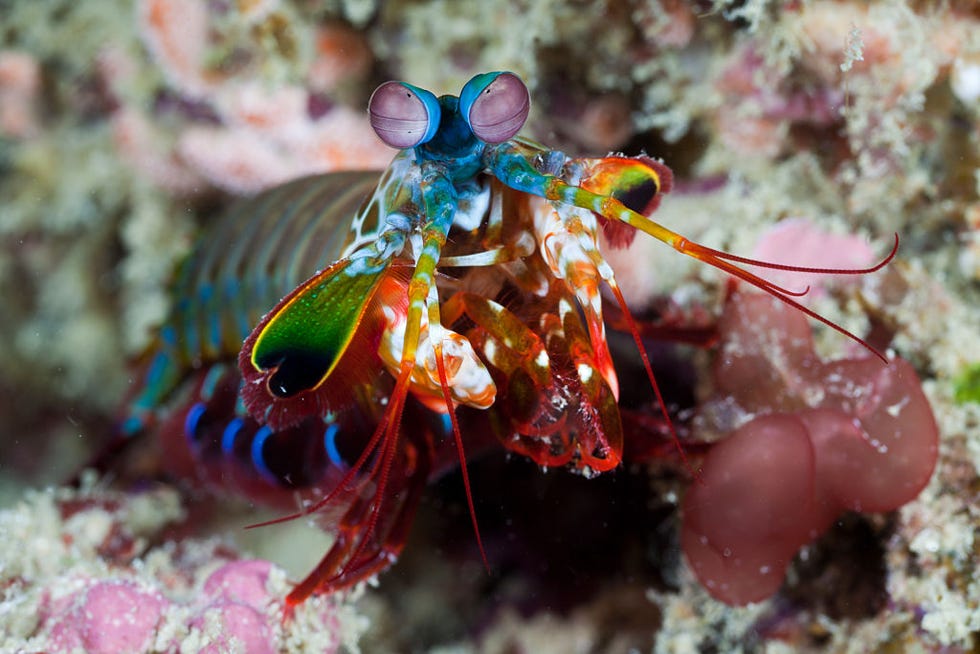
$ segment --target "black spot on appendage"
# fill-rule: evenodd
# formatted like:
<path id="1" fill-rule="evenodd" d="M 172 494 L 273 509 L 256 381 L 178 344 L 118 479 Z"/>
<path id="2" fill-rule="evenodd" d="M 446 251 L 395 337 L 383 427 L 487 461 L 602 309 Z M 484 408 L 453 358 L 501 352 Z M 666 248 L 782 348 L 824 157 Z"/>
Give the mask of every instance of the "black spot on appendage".
<path id="1" fill-rule="evenodd" d="M 275 372 L 269 377 L 268 388 L 272 394 L 281 398 L 291 397 L 303 391 L 312 389 L 323 379 L 333 362 L 333 358 L 304 351 L 289 351 L 275 356 L 277 360 L 270 363 L 263 361 L 258 362 L 263 369 L 276 368 Z"/>
<path id="2" fill-rule="evenodd" d="M 615 193 L 615 197 L 623 204 L 634 212 L 645 214 L 646 210 L 657 193 L 658 189 L 656 183 L 651 180 L 647 182 L 625 191 Z"/>

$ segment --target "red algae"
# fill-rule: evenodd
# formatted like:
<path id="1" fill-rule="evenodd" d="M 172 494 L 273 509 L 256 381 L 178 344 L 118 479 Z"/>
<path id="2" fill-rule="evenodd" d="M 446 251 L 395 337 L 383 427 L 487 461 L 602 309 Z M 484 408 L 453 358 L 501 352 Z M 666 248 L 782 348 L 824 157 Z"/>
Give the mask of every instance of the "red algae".
<path id="1" fill-rule="evenodd" d="M 931 477 L 938 454 L 938 427 L 914 372 L 907 362 L 896 358 L 886 366 L 873 357 L 824 362 L 816 356 L 806 319 L 800 314 L 761 296 L 735 295 L 720 324 L 724 343 L 716 374 L 719 389 L 744 412 L 757 415 L 711 449 L 705 459 L 701 482 L 693 486 L 685 499 L 682 547 L 696 575 L 714 597 L 729 604 L 740 605 L 765 599 L 778 589 L 797 550 L 824 532 L 844 509 L 862 512 L 892 511 L 915 498 Z"/>
<path id="2" fill-rule="evenodd" d="M 682 547 L 697 576 L 713 596 L 729 604 L 742 604 L 763 599 L 774 593 L 780 586 L 787 567 L 800 545 L 809 539 L 810 523 L 799 516 L 812 516 L 815 512 L 814 474 L 815 456 L 806 430 L 795 417 L 784 415 L 762 416 L 736 432 L 713 448 L 705 462 L 700 483 L 693 484 L 685 500 Z"/>

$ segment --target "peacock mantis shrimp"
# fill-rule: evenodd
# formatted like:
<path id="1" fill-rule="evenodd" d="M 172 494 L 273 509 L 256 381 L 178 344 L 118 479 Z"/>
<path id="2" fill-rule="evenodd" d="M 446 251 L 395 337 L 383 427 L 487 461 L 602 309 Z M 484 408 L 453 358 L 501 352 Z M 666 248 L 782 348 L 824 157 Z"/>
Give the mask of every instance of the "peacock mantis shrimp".
<path id="1" fill-rule="evenodd" d="M 660 393 L 637 328 L 599 244 L 602 231 L 614 245 L 624 245 L 640 232 L 751 284 L 864 345 L 861 339 L 795 301 L 798 295 L 746 270 L 742 265 L 823 273 L 866 274 L 887 264 L 896 249 L 873 268 L 848 270 L 802 268 L 746 259 L 697 244 L 649 218 L 673 183 L 669 168 L 647 156 L 572 157 L 517 136 L 529 113 L 527 86 L 512 72 L 491 72 L 471 78 L 458 96 L 439 96 L 401 81 L 382 84 L 368 102 L 371 124 L 382 141 L 400 150 L 384 173 L 335 173 L 297 180 L 250 199 L 230 212 L 186 263 L 175 287 L 179 300 L 152 353 L 143 384 L 130 403 L 124 433 L 155 429 L 173 445 L 171 467 L 184 474 L 262 501 L 288 506 L 299 492 L 304 508 L 272 523 L 312 515 L 338 535 L 318 566 L 288 594 L 287 605 L 364 580 L 389 566 L 401 553 L 426 480 L 459 459 L 474 530 L 479 538 L 464 450 L 495 441 L 543 466 L 568 466 L 587 476 L 611 470 L 621 462 L 624 436 L 618 405 L 618 380 L 606 340 L 601 287 L 605 285 L 618 305 L 657 398 Z"/>

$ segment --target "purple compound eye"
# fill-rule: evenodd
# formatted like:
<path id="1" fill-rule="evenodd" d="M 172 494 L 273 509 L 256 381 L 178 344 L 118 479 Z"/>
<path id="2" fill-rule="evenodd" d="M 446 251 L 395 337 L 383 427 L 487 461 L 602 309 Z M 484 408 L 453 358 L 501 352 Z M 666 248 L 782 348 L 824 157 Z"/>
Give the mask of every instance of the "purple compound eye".
<path id="1" fill-rule="evenodd" d="M 530 102 L 529 92 L 520 78 L 509 72 L 480 74 L 467 83 L 460 95 L 460 108 L 474 134 L 481 140 L 487 143 L 500 143 L 508 140 L 518 133 L 526 120 L 529 112 Z"/>
<path id="2" fill-rule="evenodd" d="M 376 133 L 383 142 L 392 147 L 402 149 L 412 148 L 426 142 L 432 138 L 438 129 L 441 113 L 438 101 L 432 93 L 402 82 L 390 81 L 379 86 L 371 96 L 368 107 L 370 122 Z"/>

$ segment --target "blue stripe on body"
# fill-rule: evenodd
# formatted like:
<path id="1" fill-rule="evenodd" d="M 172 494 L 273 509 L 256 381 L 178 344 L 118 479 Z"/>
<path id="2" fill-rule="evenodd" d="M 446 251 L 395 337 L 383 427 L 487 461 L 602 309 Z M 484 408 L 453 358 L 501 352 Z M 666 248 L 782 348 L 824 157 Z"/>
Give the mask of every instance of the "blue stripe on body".
<path id="1" fill-rule="evenodd" d="M 237 436 L 244 424 L 243 420 L 239 418 L 235 418 L 228 423 L 222 435 L 221 446 L 223 453 L 227 456 L 232 453 Z"/>
<path id="2" fill-rule="evenodd" d="M 327 426 L 324 435 L 324 446 L 327 454 L 332 464 L 342 470 L 347 470 L 349 466 L 343 459 L 337 447 L 336 438 L 340 430 L 339 425 L 332 423 Z"/>
<path id="3" fill-rule="evenodd" d="M 273 433 L 272 429 L 266 425 L 260 428 L 252 439 L 251 448 L 251 455 L 253 464 L 260 473 L 268 479 L 278 484 L 278 480 L 268 467 L 264 459 L 263 448 L 266 441 Z"/>
<path id="4" fill-rule="evenodd" d="M 200 420 L 206 411 L 206 404 L 199 402 L 192 406 L 185 417 L 184 428 L 185 435 L 190 442 L 195 443 L 198 439 L 197 430 L 200 424 Z"/>

